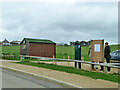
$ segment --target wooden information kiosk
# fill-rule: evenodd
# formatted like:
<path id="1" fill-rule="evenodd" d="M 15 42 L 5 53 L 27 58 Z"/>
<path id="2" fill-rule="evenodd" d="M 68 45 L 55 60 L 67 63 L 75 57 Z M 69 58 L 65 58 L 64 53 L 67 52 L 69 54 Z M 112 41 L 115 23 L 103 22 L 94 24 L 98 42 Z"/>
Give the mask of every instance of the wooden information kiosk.
<path id="1" fill-rule="evenodd" d="M 91 61 L 94 62 L 104 62 L 104 40 L 91 40 Z"/>

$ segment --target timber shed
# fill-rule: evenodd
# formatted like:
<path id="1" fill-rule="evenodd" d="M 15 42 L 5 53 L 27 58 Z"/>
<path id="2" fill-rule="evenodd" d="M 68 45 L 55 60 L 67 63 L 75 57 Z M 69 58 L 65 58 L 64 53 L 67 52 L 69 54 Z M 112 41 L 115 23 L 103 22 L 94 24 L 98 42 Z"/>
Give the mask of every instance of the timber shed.
<path id="1" fill-rule="evenodd" d="M 25 38 L 24 38 L 20 44 L 20 55 L 25 55 L 34 56 L 47 57 L 51 57 L 52 59 L 53 55 L 56 57 L 56 43 L 50 40 L 39 39 Z"/>

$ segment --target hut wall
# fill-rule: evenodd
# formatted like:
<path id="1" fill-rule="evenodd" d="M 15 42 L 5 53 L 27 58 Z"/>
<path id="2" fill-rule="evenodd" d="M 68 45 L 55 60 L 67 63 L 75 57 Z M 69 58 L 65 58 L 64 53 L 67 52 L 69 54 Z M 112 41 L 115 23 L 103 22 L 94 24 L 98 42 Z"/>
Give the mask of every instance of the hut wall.
<path id="1" fill-rule="evenodd" d="M 24 43 L 20 44 L 20 55 L 29 55 L 29 42 L 27 40 L 26 43 Z"/>
<path id="2" fill-rule="evenodd" d="M 35 43 L 31 42 L 30 44 L 29 42 L 29 55 L 32 56 L 36 56 L 47 57 L 51 57 L 52 59 L 53 55 L 57 56 L 54 54 L 56 54 L 55 50 L 56 52 L 55 47 L 56 45 L 55 44 L 41 43 Z"/>

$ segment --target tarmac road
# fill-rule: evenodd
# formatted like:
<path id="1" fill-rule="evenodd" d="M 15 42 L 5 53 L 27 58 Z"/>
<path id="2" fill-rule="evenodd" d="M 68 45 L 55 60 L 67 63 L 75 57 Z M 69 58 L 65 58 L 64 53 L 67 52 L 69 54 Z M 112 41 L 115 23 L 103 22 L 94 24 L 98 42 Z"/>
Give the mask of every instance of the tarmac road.
<path id="1" fill-rule="evenodd" d="M 58 85 L 54 83 L 48 82 L 44 80 L 42 80 L 39 78 L 28 75 L 22 74 L 24 73 L 15 72 L 10 70 L 2 69 L 2 88 L 65 88 L 65 87 Z"/>

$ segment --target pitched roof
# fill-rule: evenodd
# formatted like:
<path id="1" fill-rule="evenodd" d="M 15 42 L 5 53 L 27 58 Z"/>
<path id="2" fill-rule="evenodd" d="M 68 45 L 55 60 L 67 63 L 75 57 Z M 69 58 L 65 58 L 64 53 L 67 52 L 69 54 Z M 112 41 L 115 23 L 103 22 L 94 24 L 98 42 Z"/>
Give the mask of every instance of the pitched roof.
<path id="1" fill-rule="evenodd" d="M 23 41 L 25 40 L 29 42 L 33 42 L 40 43 L 53 43 L 51 44 L 56 43 L 50 40 L 42 39 L 38 39 L 28 38 L 24 38 Z M 22 43 L 22 42 L 21 41 L 21 43 Z"/>
<path id="2" fill-rule="evenodd" d="M 3 42 L 2 40 L 2 43 L 9 43 L 9 42 L 6 38 Z"/>
<path id="3" fill-rule="evenodd" d="M 12 43 L 18 43 L 22 41 L 11 41 L 13 42 L 9 42 Z"/>

